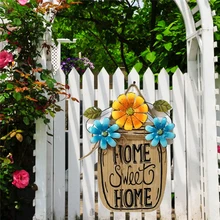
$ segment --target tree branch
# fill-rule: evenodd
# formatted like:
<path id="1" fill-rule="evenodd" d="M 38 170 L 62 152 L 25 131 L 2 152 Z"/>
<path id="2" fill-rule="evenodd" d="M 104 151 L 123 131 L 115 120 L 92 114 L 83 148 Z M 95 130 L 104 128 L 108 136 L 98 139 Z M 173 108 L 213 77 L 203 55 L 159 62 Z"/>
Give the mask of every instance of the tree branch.
<path id="1" fill-rule="evenodd" d="M 150 30 L 153 30 L 155 28 L 156 23 L 157 11 L 157 7 L 158 1 L 152 0 L 151 1 L 152 6 L 151 15 Z M 155 42 L 156 33 L 153 31 L 151 33 L 151 39 L 150 48 L 151 52 L 153 50 L 153 46 Z"/>
<path id="2" fill-rule="evenodd" d="M 109 51 L 106 45 L 104 45 L 104 44 L 100 38 L 94 33 L 90 30 L 88 28 L 87 31 L 89 31 L 101 44 L 108 55 L 113 63 L 114 63 L 115 66 L 118 67 L 118 65 L 115 60 L 114 58 Z"/>
<path id="3" fill-rule="evenodd" d="M 128 74 L 129 70 L 125 59 L 124 52 L 124 46 L 123 42 L 120 42 L 120 49 L 122 61 L 126 71 Z"/>

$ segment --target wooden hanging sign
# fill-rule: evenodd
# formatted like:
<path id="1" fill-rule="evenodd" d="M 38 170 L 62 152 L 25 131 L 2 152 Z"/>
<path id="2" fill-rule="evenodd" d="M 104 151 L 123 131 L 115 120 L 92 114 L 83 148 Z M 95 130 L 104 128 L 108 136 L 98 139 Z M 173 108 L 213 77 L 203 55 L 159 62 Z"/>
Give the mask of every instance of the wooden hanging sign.
<path id="1" fill-rule="evenodd" d="M 106 152 L 106 150 L 99 149 L 98 166 L 98 186 L 101 199 L 105 207 L 113 211 L 152 211 L 158 208 L 162 200 L 166 182 L 167 165 L 166 154 L 166 149 L 164 149 L 160 146 L 156 147 L 152 147 L 149 141 L 145 141 L 143 134 L 131 134 L 123 134 L 124 138 L 123 141 L 120 141 L 115 148 L 109 148 Z"/>
<path id="2" fill-rule="evenodd" d="M 159 100 L 152 104 L 148 103 L 144 98 L 135 84 L 131 84 L 126 93 L 119 95 L 107 112 L 95 107 L 91 107 L 84 112 L 84 115 L 94 122 L 87 123 L 87 129 L 92 135 L 90 140 L 94 145 L 91 151 L 81 159 L 86 157 L 98 148 L 98 187 L 101 200 L 105 207 L 113 211 L 138 211 L 142 212 L 155 210 L 160 206 L 164 193 L 166 183 L 167 167 L 167 152 L 166 147 L 175 136 L 173 132 L 174 125 L 169 118 L 168 111 L 172 108 L 165 100 Z M 136 93 L 128 91 L 132 88 L 136 89 Z"/>

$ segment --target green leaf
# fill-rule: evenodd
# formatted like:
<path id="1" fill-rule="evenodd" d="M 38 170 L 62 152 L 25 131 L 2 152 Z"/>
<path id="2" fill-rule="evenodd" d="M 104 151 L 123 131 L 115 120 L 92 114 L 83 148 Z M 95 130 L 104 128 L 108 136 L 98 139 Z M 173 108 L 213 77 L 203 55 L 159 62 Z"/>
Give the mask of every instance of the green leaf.
<path id="1" fill-rule="evenodd" d="M 6 90 L 7 89 L 8 90 L 12 90 L 14 87 L 14 85 L 10 83 L 8 83 L 7 86 Z"/>
<path id="2" fill-rule="evenodd" d="M 155 61 L 156 57 L 156 53 L 154 52 L 150 52 L 146 55 L 146 59 L 152 63 Z"/>
<path id="3" fill-rule="evenodd" d="M 9 158 L 5 158 L 3 163 L 6 165 L 10 164 L 11 162 Z M 4 173 L 5 173 L 5 172 L 4 171 Z M 6 174 L 7 174 L 7 173 L 6 172 Z"/>
<path id="4" fill-rule="evenodd" d="M 22 23 L 20 19 L 19 18 L 15 18 L 14 20 L 13 18 L 13 24 L 17 26 L 21 25 Z"/>
<path id="5" fill-rule="evenodd" d="M 175 66 L 171 68 L 170 70 L 173 74 L 178 68 L 178 66 Z"/>
<path id="6" fill-rule="evenodd" d="M 165 44 L 164 43 L 164 48 L 168 51 L 170 51 L 172 47 L 172 43 L 170 42 Z"/>
<path id="7" fill-rule="evenodd" d="M 20 93 L 19 92 L 15 92 L 14 91 L 13 96 L 16 100 L 17 101 L 19 101 L 21 98 L 22 97 Z"/>
<path id="8" fill-rule="evenodd" d="M 156 37 L 156 39 L 160 41 L 160 40 L 164 39 L 163 38 L 162 34 L 158 34 Z"/>
<path id="9" fill-rule="evenodd" d="M 8 75 L 6 73 L 2 73 L 1 75 L 0 73 L 0 79 L 2 80 L 6 79 Z"/>
<path id="10" fill-rule="evenodd" d="M 141 69 L 142 69 L 143 65 L 141 62 L 139 62 L 135 64 L 134 67 L 138 73 Z"/>
<path id="11" fill-rule="evenodd" d="M 159 21 L 157 25 L 161 27 L 165 27 L 166 25 L 165 21 L 164 20 L 160 20 L 162 21 Z"/>
<path id="12" fill-rule="evenodd" d="M 94 119 L 99 117 L 101 115 L 102 111 L 100 108 L 92 107 L 89 108 L 85 111 L 83 115 L 88 118 L 90 119 Z"/>
<path id="13" fill-rule="evenodd" d="M 25 125 L 29 125 L 30 122 L 29 121 L 28 117 L 23 117 L 23 123 L 24 121 Z"/>
<path id="14" fill-rule="evenodd" d="M 3 103 L 5 101 L 5 97 L 2 95 L 0 95 L 0 103 Z"/>
<path id="15" fill-rule="evenodd" d="M 169 29 L 166 29 L 163 33 L 164 36 L 169 36 L 171 33 Z"/>
<path id="16" fill-rule="evenodd" d="M 156 111 L 162 112 L 166 112 L 170 110 L 171 109 L 173 108 L 171 106 L 167 101 L 163 100 L 157 100 L 153 105 Z"/>

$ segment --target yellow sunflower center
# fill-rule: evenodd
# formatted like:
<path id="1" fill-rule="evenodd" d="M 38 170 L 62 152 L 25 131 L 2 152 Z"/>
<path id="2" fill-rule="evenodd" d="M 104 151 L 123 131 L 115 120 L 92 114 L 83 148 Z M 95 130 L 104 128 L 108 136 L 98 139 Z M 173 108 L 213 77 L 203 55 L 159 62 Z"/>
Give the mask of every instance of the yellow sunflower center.
<path id="1" fill-rule="evenodd" d="M 134 112 L 133 108 L 129 107 L 126 111 L 126 114 L 130 116 L 134 114 Z"/>

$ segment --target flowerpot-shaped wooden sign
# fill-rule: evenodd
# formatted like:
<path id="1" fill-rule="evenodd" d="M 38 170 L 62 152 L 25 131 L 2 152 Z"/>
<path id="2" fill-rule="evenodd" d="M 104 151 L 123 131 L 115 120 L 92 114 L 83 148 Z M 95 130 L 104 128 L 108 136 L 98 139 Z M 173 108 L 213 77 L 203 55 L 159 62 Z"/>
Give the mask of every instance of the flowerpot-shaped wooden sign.
<path id="1" fill-rule="evenodd" d="M 95 144 L 90 152 L 81 159 L 85 158 L 99 147 L 98 168 L 98 185 L 100 197 L 105 207 L 113 211 L 135 211 L 142 212 L 155 210 L 159 207 L 163 197 L 165 188 L 167 171 L 167 146 L 175 136 L 172 129 L 176 126 L 171 122 L 168 112 L 172 107 L 164 100 L 157 100 L 153 105 L 145 101 L 136 85 L 132 84 L 124 94 L 119 95 L 117 99 L 112 104 L 110 111 L 110 115 L 100 109 L 93 107 L 86 110 L 84 115 L 90 119 L 95 119 L 92 124 L 88 124 L 87 129 L 92 135 L 90 142 Z M 133 92 L 128 92 L 132 89 L 136 89 L 137 95 Z"/>
<path id="2" fill-rule="evenodd" d="M 105 206 L 107 208 L 114 211 L 137 211 L 142 212 L 153 211 L 159 207 L 163 197 L 165 187 L 167 170 L 167 157 L 166 148 L 164 148 L 159 145 L 155 147 L 151 146 L 149 141 L 145 140 L 144 128 L 139 130 L 129 131 L 125 132 L 121 131 L 121 137 L 116 147 L 105 150 L 99 149 L 98 166 L 98 183 L 99 191 L 102 202 Z"/>

